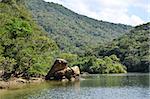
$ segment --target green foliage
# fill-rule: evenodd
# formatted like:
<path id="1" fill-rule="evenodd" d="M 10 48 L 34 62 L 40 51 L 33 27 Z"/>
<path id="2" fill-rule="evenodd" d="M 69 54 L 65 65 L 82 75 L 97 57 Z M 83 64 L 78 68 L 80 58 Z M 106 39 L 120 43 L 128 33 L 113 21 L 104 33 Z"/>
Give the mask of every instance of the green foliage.
<path id="1" fill-rule="evenodd" d="M 117 55 L 117 57 L 121 59 L 119 60 L 126 66 L 128 71 L 131 72 L 149 72 L 150 58 L 149 45 L 150 47 L 149 39 L 150 27 L 150 23 L 147 23 L 139 26 L 137 26 L 132 30 L 131 30 L 129 34 L 123 36 L 117 39 L 113 40 L 113 42 L 109 43 L 110 44 L 104 46 L 100 46 L 97 48 L 93 49 L 93 53 L 90 54 L 94 55 L 93 54 L 98 57 L 105 56 L 109 56 L 113 54 Z"/>
<path id="2" fill-rule="evenodd" d="M 51 66 L 54 59 L 59 51 L 57 46 L 55 42 L 46 35 L 46 33 L 41 30 L 41 28 L 36 25 L 31 19 L 32 19 L 29 14 L 23 7 L 19 5 L 14 1 L 16 6 L 13 6 L 14 4 L 0 3 L 0 12 L 1 10 L 0 17 L 0 63 L 1 67 L 0 69 L 4 70 L 4 72 L 3 76 L 6 80 L 10 78 L 12 75 L 18 77 L 20 76 L 28 78 L 31 76 L 36 76 L 45 75 L 49 69 L 50 65 Z"/>
<path id="3" fill-rule="evenodd" d="M 105 70 L 101 72 L 104 73 L 126 73 L 126 67 L 122 65 L 119 61 L 119 59 L 114 55 L 109 56 L 111 57 L 106 57 L 108 56 L 104 57 L 104 60 L 106 63 L 107 64 L 102 67 L 106 69 Z"/>
<path id="4" fill-rule="evenodd" d="M 13 71 L 14 67 L 16 64 L 16 60 L 12 58 L 7 57 L 5 58 L 6 57 L 1 57 L 0 62 L 0 66 L 3 67 L 5 72 L 7 73 L 11 73 Z"/>
<path id="5" fill-rule="evenodd" d="M 106 43 L 109 41 L 113 40 L 113 39 L 121 36 L 129 31 L 132 27 L 130 26 L 125 25 L 121 24 L 115 24 L 107 22 L 95 20 L 78 14 L 73 12 L 70 10 L 66 8 L 61 5 L 53 3 L 48 3 L 44 1 L 40 0 L 24 0 L 25 4 L 27 7 L 32 13 L 34 20 L 36 20 L 39 25 L 46 31 L 48 32 L 51 37 L 55 40 L 59 47 L 63 52 L 68 53 L 68 52 L 80 55 L 82 55 L 92 48 L 98 46 L 99 43 Z"/>
<path id="6" fill-rule="evenodd" d="M 7 25 L 6 30 L 9 30 L 7 31 L 12 33 L 10 33 L 12 38 L 21 37 L 26 37 L 30 35 L 31 35 L 32 31 L 32 29 L 29 23 L 21 19 L 15 18 L 13 19 L 12 19 L 10 23 L 6 24 Z"/>
<path id="7" fill-rule="evenodd" d="M 112 55 L 108 57 L 109 56 L 107 56 L 103 58 L 97 58 L 93 56 L 94 57 L 91 57 L 84 59 L 84 62 L 80 63 L 80 65 L 79 64 L 78 62 L 78 64 L 80 67 L 82 71 L 88 72 L 91 73 L 102 73 L 100 74 L 109 73 L 126 73 L 126 67 L 120 63 L 119 59 L 115 56 L 117 55 Z"/>
<path id="8" fill-rule="evenodd" d="M 68 61 L 68 62 L 71 67 L 74 63 L 75 62 L 77 61 L 78 56 L 76 54 L 66 53 L 61 53 L 59 57 Z"/>
<path id="9" fill-rule="evenodd" d="M 0 57 L 0 67 L 4 72 L 3 79 L 5 80 L 9 79 L 13 71 L 16 71 L 14 69 L 16 64 L 17 64 L 15 59 L 7 57 L 6 58 L 4 57 Z"/>

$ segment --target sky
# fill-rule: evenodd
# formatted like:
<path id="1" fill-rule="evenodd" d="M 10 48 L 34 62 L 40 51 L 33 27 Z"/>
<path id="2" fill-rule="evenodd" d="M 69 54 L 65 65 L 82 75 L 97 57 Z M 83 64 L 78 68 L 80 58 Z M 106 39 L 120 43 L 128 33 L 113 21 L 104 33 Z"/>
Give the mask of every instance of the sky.
<path id="1" fill-rule="evenodd" d="M 92 18 L 99 20 L 101 20 L 116 23 L 120 23 L 134 26 L 142 24 L 148 22 L 150 22 L 150 0 L 43 0 L 47 2 L 52 2 L 60 4 L 75 12 L 79 14 L 85 15 Z"/>

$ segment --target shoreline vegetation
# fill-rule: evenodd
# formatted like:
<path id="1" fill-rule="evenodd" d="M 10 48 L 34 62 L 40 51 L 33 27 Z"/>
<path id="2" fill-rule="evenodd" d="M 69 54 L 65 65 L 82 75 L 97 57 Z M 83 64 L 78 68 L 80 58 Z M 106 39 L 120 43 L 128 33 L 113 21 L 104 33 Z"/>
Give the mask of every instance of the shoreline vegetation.
<path id="1" fill-rule="evenodd" d="M 91 74 L 113 74 L 117 73 L 138 72 L 149 72 L 150 58 L 149 48 L 149 44 L 150 22 L 144 24 L 139 26 L 133 27 L 125 25 L 111 23 L 107 22 L 99 21 L 83 16 L 76 14 L 62 6 L 52 3 L 47 3 L 41 0 L 0 0 L 0 51 L 0 89 L 12 87 L 16 85 L 20 85 L 24 84 L 37 82 L 41 82 L 45 81 L 45 76 L 53 65 L 52 65 L 55 59 L 60 58 L 64 59 L 68 61 L 69 68 L 77 65 L 81 72 L 87 72 Z M 43 14 L 43 9 L 41 6 L 41 12 L 37 13 L 35 8 L 38 3 L 47 7 L 47 10 L 53 9 L 54 15 L 48 18 L 51 20 L 41 20 L 46 18 L 46 14 Z M 36 13 L 40 16 L 33 16 L 39 18 L 37 23 L 33 17 L 32 13 Z M 62 74 L 66 72 L 62 71 L 55 73 L 63 78 Z M 42 26 L 44 23 L 42 22 L 48 22 L 47 24 L 51 23 L 51 26 L 46 25 Z M 55 19 L 53 19 L 55 15 L 58 15 L 59 17 Z M 56 26 L 54 26 L 55 22 L 58 22 Z M 107 37 L 111 38 L 109 42 Z M 61 20 L 65 20 L 64 24 Z M 113 33 L 113 36 L 108 36 Z M 96 38 L 91 41 L 91 38 Z M 31 3 L 35 4 L 34 7 Z M 126 33 L 125 31 L 131 31 Z M 93 31 L 90 30 L 91 27 Z M 27 7 L 31 7 L 30 9 Z M 67 43 L 71 41 L 71 43 Z"/>

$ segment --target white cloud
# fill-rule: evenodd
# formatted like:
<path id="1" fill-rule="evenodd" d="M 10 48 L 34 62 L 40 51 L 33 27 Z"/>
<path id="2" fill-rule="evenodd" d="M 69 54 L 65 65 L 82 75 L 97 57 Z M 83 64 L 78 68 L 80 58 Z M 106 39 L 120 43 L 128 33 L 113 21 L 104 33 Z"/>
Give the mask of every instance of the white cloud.
<path id="1" fill-rule="evenodd" d="M 132 25 L 136 25 L 144 23 L 144 21 L 139 17 L 135 15 L 132 15 L 130 19 L 130 21 Z"/>
<path id="2" fill-rule="evenodd" d="M 150 12 L 150 4 L 149 4 L 146 9 L 149 14 Z"/>
<path id="3" fill-rule="evenodd" d="M 135 15 L 128 15 L 127 10 L 128 9 L 119 9 L 119 11 L 117 10 L 107 8 L 105 9 L 99 13 L 100 18 L 98 19 L 100 19 L 111 22 L 120 23 L 132 25 L 134 26 L 140 24 L 144 23 L 144 21 L 139 17 Z"/>
<path id="4" fill-rule="evenodd" d="M 147 10 L 147 14 L 149 12 L 148 7 L 148 0 L 44 0 L 46 1 L 53 2 L 61 4 L 70 9 L 80 14 L 82 14 L 96 19 L 101 20 L 117 23 L 121 23 L 131 25 L 135 25 L 133 26 L 144 23 L 144 19 L 143 21 L 139 16 L 132 14 L 131 15 L 130 8 L 131 7 L 137 7 L 141 9 Z M 140 15 L 140 12 L 139 13 Z"/>

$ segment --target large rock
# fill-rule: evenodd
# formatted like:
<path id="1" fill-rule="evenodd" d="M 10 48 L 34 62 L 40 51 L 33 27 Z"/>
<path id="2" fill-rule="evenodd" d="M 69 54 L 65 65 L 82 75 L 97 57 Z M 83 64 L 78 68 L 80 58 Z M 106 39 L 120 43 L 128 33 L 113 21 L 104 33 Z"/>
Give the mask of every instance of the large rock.
<path id="1" fill-rule="evenodd" d="M 73 66 L 75 67 L 71 67 L 71 68 L 73 71 L 74 72 L 73 77 L 77 80 L 79 80 L 80 72 L 80 70 L 78 66 Z"/>
<path id="2" fill-rule="evenodd" d="M 68 69 L 65 71 L 65 78 L 66 78 L 70 81 L 72 80 L 70 79 L 74 77 L 73 74 L 74 76 L 74 71 L 70 68 L 66 68 Z"/>
<path id="3" fill-rule="evenodd" d="M 61 71 L 56 71 L 54 74 L 54 79 L 57 80 L 61 80 L 66 79 L 70 81 L 79 80 L 80 71 L 78 66 L 74 66 L 74 67 L 69 68 L 71 67 L 67 67 L 67 69 L 59 70 Z"/>
<path id="4" fill-rule="evenodd" d="M 67 69 L 68 65 L 67 67 L 67 61 L 63 59 L 56 59 L 56 62 L 55 60 L 54 64 L 48 73 L 45 78 L 46 80 L 50 80 L 52 76 L 53 78 L 56 71 L 57 72 L 61 70 Z"/>
<path id="5" fill-rule="evenodd" d="M 80 70 L 78 66 L 75 66 L 70 68 L 73 70 L 75 76 L 79 76 L 80 74 Z"/>
<path id="6" fill-rule="evenodd" d="M 53 77 L 54 77 L 55 80 L 61 80 L 66 78 L 65 75 L 65 74 L 67 70 L 68 69 L 62 69 L 64 70 L 57 71 L 55 72 Z"/>
<path id="7" fill-rule="evenodd" d="M 71 67 L 71 68 L 67 66 L 67 61 L 63 59 L 57 59 L 51 69 L 48 73 L 45 78 L 47 80 L 59 80 L 64 81 L 64 79 L 67 79 L 67 81 L 78 80 L 79 79 L 80 71 L 78 66 Z"/>

